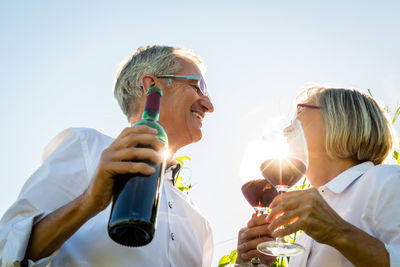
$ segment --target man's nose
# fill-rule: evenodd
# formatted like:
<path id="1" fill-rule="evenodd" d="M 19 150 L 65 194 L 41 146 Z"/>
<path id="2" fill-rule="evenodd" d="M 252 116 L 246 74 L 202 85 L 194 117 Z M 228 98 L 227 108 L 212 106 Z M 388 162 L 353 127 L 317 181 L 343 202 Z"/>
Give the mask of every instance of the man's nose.
<path id="1" fill-rule="evenodd" d="M 209 112 L 210 113 L 214 112 L 214 107 L 212 103 L 210 98 L 208 97 L 204 97 L 200 100 L 200 104 L 205 108 L 205 112 Z"/>

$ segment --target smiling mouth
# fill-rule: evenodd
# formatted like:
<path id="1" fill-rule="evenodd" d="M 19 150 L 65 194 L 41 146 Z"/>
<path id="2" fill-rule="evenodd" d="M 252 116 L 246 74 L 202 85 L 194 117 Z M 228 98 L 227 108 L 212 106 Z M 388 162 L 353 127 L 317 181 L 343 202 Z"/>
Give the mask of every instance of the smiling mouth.
<path id="1" fill-rule="evenodd" d="M 198 113 L 194 111 L 190 112 L 196 117 L 200 119 L 201 120 L 204 118 Z"/>

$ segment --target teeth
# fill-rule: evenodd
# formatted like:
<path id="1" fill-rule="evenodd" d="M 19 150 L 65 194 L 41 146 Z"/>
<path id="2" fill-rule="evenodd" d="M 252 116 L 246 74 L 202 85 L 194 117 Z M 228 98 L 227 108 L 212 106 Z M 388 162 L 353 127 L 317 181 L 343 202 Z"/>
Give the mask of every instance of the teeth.
<path id="1" fill-rule="evenodd" d="M 192 110 L 192 114 L 193 114 L 198 118 L 201 120 L 203 119 L 201 115 L 196 112 L 193 112 Z"/>

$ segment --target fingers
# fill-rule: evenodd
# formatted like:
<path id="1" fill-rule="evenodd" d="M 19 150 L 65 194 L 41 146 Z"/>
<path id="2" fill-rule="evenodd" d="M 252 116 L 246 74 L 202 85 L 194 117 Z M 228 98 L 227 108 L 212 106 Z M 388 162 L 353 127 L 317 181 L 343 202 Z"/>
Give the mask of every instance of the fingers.
<path id="1" fill-rule="evenodd" d="M 138 173 L 139 173 L 146 176 L 153 174 L 155 172 L 155 168 L 143 162 L 132 162 L 128 161 L 126 162 L 111 162 L 102 165 L 102 169 L 107 172 L 111 174 L 111 178 L 112 177 L 117 174 Z"/>
<path id="2" fill-rule="evenodd" d="M 252 217 L 249 221 L 248 223 L 248 227 L 242 228 L 239 232 L 239 239 L 246 240 L 251 239 L 262 236 L 266 236 L 271 237 L 271 232 L 269 229 L 269 224 L 266 220 L 267 214 L 263 214 L 261 215 Z"/>
<path id="3" fill-rule="evenodd" d="M 256 257 L 260 258 L 263 262 L 267 262 L 271 263 L 274 259 L 274 257 L 267 256 L 259 252 L 256 248 L 259 243 L 273 240 L 273 238 L 269 237 L 262 237 L 254 239 L 253 239 L 246 242 L 241 242 L 243 243 L 238 244 L 238 258 L 241 259 L 237 262 L 240 263 L 249 262 L 251 259 Z"/>
<path id="4" fill-rule="evenodd" d="M 265 241 L 269 241 L 273 239 L 269 230 L 268 225 L 264 220 L 263 224 L 249 228 L 247 227 L 243 228 L 239 231 L 238 244 L 238 251 L 241 255 L 245 255 L 243 259 L 250 259 L 256 255 L 260 256 L 260 253 L 256 249 L 258 244 Z"/>
<path id="5" fill-rule="evenodd" d="M 319 196 L 319 194 L 317 190 L 313 188 L 305 190 L 300 190 L 288 192 L 276 196 L 272 202 L 269 207 L 272 209 L 267 218 L 267 221 L 270 222 L 275 219 L 284 212 L 298 208 L 306 203 L 313 202 L 315 198 Z"/>
<path id="6" fill-rule="evenodd" d="M 156 136 L 157 130 L 143 125 L 131 127 L 125 128 L 109 147 L 103 151 L 101 159 L 98 166 L 100 173 L 108 174 L 110 178 L 116 174 L 139 173 L 143 175 L 151 175 L 156 170 L 150 165 L 161 163 L 164 159 L 164 151 L 167 145 Z M 150 161 L 153 164 L 149 164 Z"/>
<path id="7" fill-rule="evenodd" d="M 162 141 L 156 136 L 157 130 L 144 125 L 138 125 L 140 126 L 129 127 L 124 129 L 116 140 L 112 144 L 107 150 L 118 152 L 112 155 L 111 159 L 117 161 L 126 160 L 143 159 L 143 157 L 148 158 L 146 157 L 150 155 L 143 155 L 143 153 L 147 153 L 151 152 L 138 148 L 146 148 L 151 149 L 156 151 L 160 151 L 165 150 L 166 144 Z M 153 159 L 157 162 L 156 158 Z M 155 154 L 152 156 L 156 156 Z"/>
<path id="8" fill-rule="evenodd" d="M 130 147 L 150 147 L 157 151 L 165 149 L 166 144 L 162 141 L 156 136 L 157 132 L 156 130 L 146 126 L 142 125 L 130 128 L 127 128 L 123 130 L 119 137 L 115 140 L 111 146 L 114 150 L 118 150 Z"/>
<path id="9" fill-rule="evenodd" d="M 266 223 L 265 220 L 268 214 L 255 215 L 257 214 L 255 213 L 253 213 L 251 218 L 248 223 L 248 227 L 252 227 L 257 225 L 261 225 Z"/>
<path id="10" fill-rule="evenodd" d="M 272 237 L 271 232 L 269 226 L 269 224 L 265 223 L 264 225 L 256 226 L 250 228 L 246 228 L 246 230 L 241 233 L 239 237 L 242 240 L 248 240 L 261 237 L 263 236 Z"/>
<path id="11" fill-rule="evenodd" d="M 249 227 L 245 227 L 240 230 L 238 236 L 238 256 L 237 263 L 244 263 L 249 262 L 252 258 L 256 257 L 260 258 L 263 262 L 268 264 L 268 265 L 274 261 L 274 257 L 270 257 L 263 254 L 259 252 L 256 248 L 259 243 L 273 240 L 271 233 L 268 227 L 269 225 L 266 221 L 267 214 L 263 214 L 258 216 L 253 216 L 248 223 Z"/>
<path id="12" fill-rule="evenodd" d="M 239 251 L 242 253 L 249 253 L 249 251 L 254 250 L 256 250 L 257 245 L 262 242 L 274 240 L 274 238 L 266 236 L 262 236 L 262 237 L 255 238 L 241 243 L 238 247 L 238 251 Z"/>
<path id="13" fill-rule="evenodd" d="M 153 150 L 154 149 L 146 148 L 142 148 L 130 147 L 132 148 L 127 148 L 117 151 L 111 155 L 110 156 L 112 161 L 133 161 L 133 162 L 137 161 L 141 161 L 148 160 L 155 164 L 161 163 L 164 159 L 164 155 L 163 151 L 158 152 Z"/>
<path id="14" fill-rule="evenodd" d="M 301 215 L 300 210 L 296 209 L 297 210 L 293 210 L 287 211 L 277 218 L 273 220 L 269 226 L 269 228 L 271 231 L 281 226 L 286 225 L 293 223 L 298 220 Z"/>
<path id="15" fill-rule="evenodd" d="M 275 238 L 278 237 L 282 237 L 287 236 L 300 230 L 301 228 L 302 230 L 302 224 L 300 220 L 297 220 L 297 221 L 291 224 L 285 226 L 284 228 L 278 229 L 272 233 Z"/>
<path id="16" fill-rule="evenodd" d="M 270 202 L 269 208 L 273 209 L 275 207 L 281 203 L 287 201 L 287 199 L 294 198 L 296 198 L 303 194 L 308 190 L 295 190 L 297 191 L 292 191 L 284 193 L 281 193 L 275 197 L 271 203 Z"/>
<path id="17" fill-rule="evenodd" d="M 271 231 L 275 229 L 275 231 L 271 234 L 275 237 L 280 237 L 288 235 L 298 231 L 298 230 L 302 230 L 317 241 L 325 240 L 330 236 L 333 231 L 341 222 L 341 218 L 326 202 L 316 189 L 312 188 L 313 189 L 285 193 L 280 200 L 274 200 L 275 205 L 266 220 L 266 221 L 271 223 L 269 227 Z M 285 226 L 281 229 L 277 229 L 281 226 Z"/>
<path id="18" fill-rule="evenodd" d="M 138 126 L 126 127 L 119 135 L 116 139 L 120 139 L 128 135 L 133 133 L 154 134 L 154 135 L 157 134 L 157 130 L 153 128 L 149 127 L 145 125 L 140 125 Z"/>
<path id="19" fill-rule="evenodd" d="M 157 138 L 157 130 L 151 128 L 144 125 L 125 128 L 109 147 L 104 150 L 98 163 L 95 175 L 87 189 L 85 194 L 89 208 L 92 212 L 96 213 L 106 208 L 112 199 L 114 179 L 118 179 L 118 175 L 122 175 L 132 173 L 140 174 L 146 176 L 153 174 L 156 170 L 152 165 L 162 162 L 164 159 L 163 151 L 167 145 Z"/>
<path id="20" fill-rule="evenodd" d="M 259 243 L 273 240 L 273 238 L 265 236 L 257 238 L 246 241 L 239 241 L 238 246 L 238 258 L 240 259 L 239 263 L 242 262 L 247 262 L 251 260 L 252 258 L 257 257 L 263 259 L 263 261 L 270 261 L 271 258 L 273 262 L 273 258 L 265 255 L 259 252 L 256 248 Z"/>
<path id="21" fill-rule="evenodd" d="M 281 198 L 281 200 L 275 202 L 275 203 L 279 203 L 274 206 L 269 214 L 266 219 L 267 222 L 271 222 L 275 220 L 284 213 L 298 208 L 301 203 L 297 199 L 292 197 L 293 198 L 283 197 L 285 198 Z"/>

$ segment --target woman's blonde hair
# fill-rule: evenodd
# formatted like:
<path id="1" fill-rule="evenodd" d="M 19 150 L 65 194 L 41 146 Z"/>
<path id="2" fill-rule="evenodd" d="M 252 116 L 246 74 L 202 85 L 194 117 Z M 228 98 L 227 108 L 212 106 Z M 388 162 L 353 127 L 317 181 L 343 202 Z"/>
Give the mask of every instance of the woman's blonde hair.
<path id="1" fill-rule="evenodd" d="M 371 161 L 375 164 L 381 164 L 392 150 L 396 141 L 396 135 L 385 110 L 379 103 L 370 96 L 355 89 L 312 87 L 300 93 L 297 99 L 298 103 L 313 103 L 321 107 L 321 114 L 326 127 L 325 148 L 330 157 L 343 159 L 352 157 L 361 162 Z"/>

